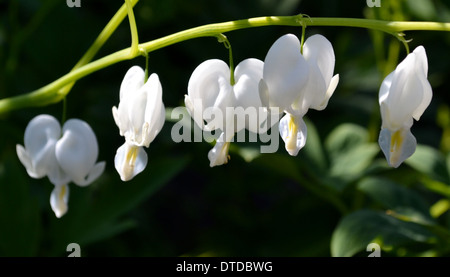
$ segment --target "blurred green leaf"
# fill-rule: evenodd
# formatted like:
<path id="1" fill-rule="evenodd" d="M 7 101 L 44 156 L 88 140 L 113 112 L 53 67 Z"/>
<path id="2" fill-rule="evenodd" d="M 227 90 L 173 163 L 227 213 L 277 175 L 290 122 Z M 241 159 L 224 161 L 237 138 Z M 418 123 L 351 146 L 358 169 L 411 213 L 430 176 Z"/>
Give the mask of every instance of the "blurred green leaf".
<path id="1" fill-rule="evenodd" d="M 348 183 L 353 181 L 364 175 L 365 171 L 371 164 L 373 160 L 379 152 L 379 148 L 377 144 L 373 143 L 367 143 L 355 146 L 354 148 L 346 152 L 341 153 L 341 155 L 335 160 L 330 169 L 330 175 L 344 181 Z"/>
<path id="2" fill-rule="evenodd" d="M 447 172 L 450 176 L 450 153 L 448 153 L 446 158 L 446 162 Z"/>
<path id="3" fill-rule="evenodd" d="M 395 211 L 397 213 L 411 218 L 415 223 L 420 222 L 424 224 L 435 224 L 434 220 L 430 217 L 429 210 L 429 206 L 421 196 L 421 195 L 410 189 L 403 187 L 400 185 L 387 179 L 378 177 L 368 177 L 359 182 L 358 189 L 362 191 L 375 201 L 381 204 L 383 208 Z"/>
<path id="4" fill-rule="evenodd" d="M 298 181 L 300 178 L 299 170 L 295 164 L 295 160 L 292 157 L 276 153 L 268 155 L 262 155 L 254 160 L 254 164 L 265 167 L 266 169 L 287 177 L 291 178 Z"/>
<path id="5" fill-rule="evenodd" d="M 335 257 L 350 257 L 366 249 L 368 244 L 375 241 L 383 248 L 405 246 L 412 243 L 427 243 L 431 242 L 436 238 L 427 229 L 417 224 L 403 221 L 381 212 L 366 210 L 360 210 L 345 216 L 340 222 L 334 231 L 331 243 L 331 254 Z"/>
<path id="6" fill-rule="evenodd" d="M 302 162 L 304 157 L 308 160 L 304 162 L 304 165 L 309 167 L 313 171 L 317 173 L 321 174 L 326 171 L 327 165 L 327 161 L 324 152 L 319 134 L 316 127 L 311 120 L 305 119 L 305 122 L 307 126 L 307 140 L 304 148 L 299 152 Z"/>
<path id="7" fill-rule="evenodd" d="M 407 0 L 406 3 L 412 15 L 416 16 L 418 19 L 428 21 L 434 20 L 436 18 L 437 12 L 433 1 L 425 0 Z"/>
<path id="8" fill-rule="evenodd" d="M 434 218 L 438 218 L 450 209 L 450 200 L 446 199 L 441 199 L 435 203 L 430 209 L 430 213 Z"/>
<path id="9" fill-rule="evenodd" d="M 94 229 L 79 242 L 85 245 L 101 240 L 113 237 L 129 229 L 136 227 L 137 223 L 133 220 L 124 220 L 120 222 L 110 222 L 99 227 Z"/>
<path id="10" fill-rule="evenodd" d="M 362 144 L 368 142 L 368 134 L 367 130 L 360 126 L 353 124 L 348 123 L 344 123 L 336 127 L 328 136 L 325 141 L 325 147 L 329 155 L 332 162 L 336 162 L 340 157 L 342 153 L 348 152 L 354 148 L 354 147 Z"/>
<path id="11" fill-rule="evenodd" d="M 329 175 L 333 179 L 327 182 L 339 190 L 345 189 L 346 185 L 358 179 L 364 174 L 366 169 L 370 166 L 373 160 L 379 152 L 379 148 L 377 144 L 373 143 L 368 143 L 368 134 L 367 130 L 357 125 L 345 123 L 340 125 L 332 131 L 325 141 L 325 146 L 330 157 L 330 166 Z"/>
<path id="12" fill-rule="evenodd" d="M 146 172 L 141 174 L 129 182 L 114 182 L 101 187 L 94 195 L 85 192 L 79 197 L 71 197 L 70 212 L 62 218 L 53 222 L 54 233 L 61 233 L 59 240 L 55 245 L 55 252 L 62 249 L 60 248 L 69 242 L 75 242 L 81 244 L 86 244 L 103 239 L 133 226 L 132 222 L 126 221 L 119 222 L 118 218 L 134 208 L 150 196 L 177 174 L 187 165 L 188 160 L 186 157 L 174 158 L 167 157 L 149 161 Z"/>
<path id="13" fill-rule="evenodd" d="M 36 256 L 40 242 L 42 229 L 41 224 L 38 201 L 32 194 L 30 190 L 30 183 L 27 178 L 27 174 L 25 170 L 18 161 L 18 159 L 11 151 L 7 151 L 7 155 L 3 155 L 3 160 L 0 164 L 0 222 L 2 222 L 0 233 L 0 256 Z"/>
<path id="14" fill-rule="evenodd" d="M 408 165 L 420 172 L 431 177 L 436 180 L 445 183 L 449 184 L 449 180 L 450 180 L 445 159 L 442 153 L 436 149 L 432 147 L 423 145 L 417 145 L 416 151 L 410 158 L 405 161 Z"/>

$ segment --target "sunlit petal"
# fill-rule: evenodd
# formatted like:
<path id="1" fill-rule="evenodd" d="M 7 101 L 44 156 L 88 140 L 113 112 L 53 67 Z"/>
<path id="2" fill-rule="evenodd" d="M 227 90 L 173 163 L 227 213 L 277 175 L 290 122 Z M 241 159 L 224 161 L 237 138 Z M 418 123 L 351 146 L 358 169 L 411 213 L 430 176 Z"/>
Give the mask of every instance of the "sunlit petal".
<path id="1" fill-rule="evenodd" d="M 56 162 L 53 158 L 55 145 L 61 134 L 61 129 L 58 121 L 53 116 L 47 115 L 38 115 L 30 121 L 26 128 L 24 138 L 24 147 L 20 145 L 16 146 L 16 151 L 20 160 L 25 167 L 30 177 L 35 178 L 42 178 L 47 174 L 50 168 L 54 167 Z"/>
<path id="2" fill-rule="evenodd" d="M 227 164 L 230 157 L 228 153 L 230 144 L 230 142 L 226 140 L 224 132 L 223 134 L 222 132 L 214 147 L 210 150 L 208 154 L 208 158 L 210 161 L 210 167 L 218 166 L 220 165 Z"/>
<path id="3" fill-rule="evenodd" d="M 415 138 L 411 133 L 410 129 L 401 129 L 392 133 L 389 129 L 385 128 L 381 130 L 379 137 L 379 145 L 387 160 L 389 165 L 396 168 L 414 153 L 416 148 L 417 143 Z"/>
<path id="4" fill-rule="evenodd" d="M 130 94 L 133 94 L 137 92 L 144 84 L 145 78 L 145 73 L 143 69 L 141 67 L 137 66 L 132 66 L 127 72 L 121 84 L 120 89 L 120 101 L 125 97 L 129 97 Z"/>
<path id="5" fill-rule="evenodd" d="M 280 134 L 285 144 L 286 151 L 292 156 L 296 156 L 301 148 L 303 148 L 306 143 L 307 133 L 307 127 L 303 119 L 304 118 L 292 116 L 291 114 L 286 114 L 280 121 L 279 128 Z"/>
<path id="6" fill-rule="evenodd" d="M 119 147 L 116 153 L 114 163 L 115 161 L 115 167 L 120 176 L 122 181 L 128 181 L 134 178 L 138 174 L 144 170 L 147 164 L 148 158 L 146 153 L 143 147 L 139 147 L 126 142 L 120 147 Z"/>
<path id="7" fill-rule="evenodd" d="M 99 171 L 99 166 L 94 168 L 98 155 L 98 146 L 96 137 L 90 126 L 84 121 L 77 119 L 69 119 L 64 125 L 62 138 L 56 143 L 55 153 L 59 164 L 66 174 L 70 176 L 71 180 L 78 185 L 83 186 L 88 185 L 92 182 L 102 173 L 104 166 L 100 166 L 101 171 Z M 91 175 L 93 168 L 95 174 Z"/>
<path id="8" fill-rule="evenodd" d="M 61 218 L 64 214 L 66 214 L 68 210 L 68 206 L 69 188 L 67 184 L 63 184 L 61 185 L 55 186 L 52 192 L 50 197 L 50 201 L 51 207 L 55 214 L 57 218 Z"/>
<path id="9" fill-rule="evenodd" d="M 263 93 L 269 95 L 269 103 L 282 109 L 290 106 L 293 101 L 299 97 L 299 91 L 300 93 L 308 80 L 309 68 L 308 64 L 300 52 L 300 42 L 296 36 L 291 34 L 288 34 L 281 37 L 272 45 L 267 54 L 264 61 L 263 77 L 265 85 L 260 87 L 268 91 Z"/>

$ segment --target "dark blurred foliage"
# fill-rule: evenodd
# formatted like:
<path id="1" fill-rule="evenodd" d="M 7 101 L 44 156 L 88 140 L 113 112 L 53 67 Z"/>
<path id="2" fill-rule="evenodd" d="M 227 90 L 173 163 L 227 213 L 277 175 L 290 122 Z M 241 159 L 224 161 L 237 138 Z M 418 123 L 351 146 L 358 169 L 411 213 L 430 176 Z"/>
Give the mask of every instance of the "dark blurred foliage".
<path id="1" fill-rule="evenodd" d="M 167 121 L 162 131 L 148 149 L 149 163 L 145 171 L 129 182 L 123 184 L 114 168 L 115 151 L 123 142 L 111 114 L 111 108 L 118 104 L 120 82 L 131 65 L 146 66 L 144 57 L 118 63 L 94 73 L 78 81 L 67 98 L 67 117 L 84 119 L 93 127 L 100 145 L 99 159 L 107 162 L 106 171 L 98 181 L 85 188 L 70 184 L 69 212 L 62 218 L 56 219 L 50 207 L 49 198 L 53 186 L 46 178 L 37 180 L 28 177 L 15 152 L 15 144 L 22 144 L 25 126 L 36 115 L 46 113 L 61 119 L 63 103 L 14 111 L 0 118 L 0 256 L 67 256 L 66 247 L 71 242 L 80 243 L 82 256 L 292 256 L 368 255 L 364 246 L 373 240 L 383 244 L 382 256 L 450 255 L 449 211 L 431 213 L 449 201 L 450 141 L 449 98 L 450 34 L 430 31 L 406 32 L 412 50 L 419 45 L 425 45 L 429 61 L 429 78 L 434 94 L 432 103 L 419 122 L 415 122 L 412 132 L 423 146 L 413 158 L 398 169 L 389 169 L 382 154 L 375 145 L 380 125 L 377 93 L 381 81 L 405 55 L 404 47 L 393 37 L 357 28 L 331 27 L 308 27 L 307 36 L 318 33 L 325 35 L 333 44 L 336 56 L 335 72 L 341 74 L 340 83 L 325 111 L 308 111 L 308 143 L 297 157 L 289 157 L 281 140 L 278 153 L 260 155 L 248 162 L 242 154 L 252 150 L 251 146 L 237 143 L 232 146 L 230 163 L 210 169 L 207 154 L 212 146 L 207 143 L 173 143 L 170 132 L 174 122 Z M 37 90 L 69 72 L 124 1 L 82 0 L 81 8 L 69 8 L 63 0 L 0 0 L 0 99 Z M 382 8 L 368 9 L 366 1 L 284 0 L 190 0 L 141 0 L 134 8 L 141 43 L 200 25 L 260 16 L 306 14 L 312 17 L 341 17 L 450 22 L 450 6 L 447 1 L 382 1 Z M 204 60 L 216 58 L 228 61 L 228 50 L 214 38 L 201 38 L 174 45 L 149 53 L 149 71 L 158 73 L 163 87 L 163 100 L 167 108 L 182 106 L 190 74 Z M 233 47 L 235 64 L 249 57 L 262 59 L 277 38 L 286 33 L 301 35 L 301 27 L 270 26 L 226 33 Z M 101 57 L 130 46 L 131 41 L 127 17 L 95 58 Z M 390 54 L 394 56 L 394 62 L 386 62 Z M 339 207 L 334 198 L 347 207 Z"/>

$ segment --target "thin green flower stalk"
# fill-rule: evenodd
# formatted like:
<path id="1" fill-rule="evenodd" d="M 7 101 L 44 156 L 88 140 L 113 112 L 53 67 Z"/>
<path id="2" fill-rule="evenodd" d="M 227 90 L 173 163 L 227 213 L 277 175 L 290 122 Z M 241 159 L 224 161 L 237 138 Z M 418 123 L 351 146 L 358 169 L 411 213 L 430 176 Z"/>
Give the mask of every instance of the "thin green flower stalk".
<path id="1" fill-rule="evenodd" d="M 230 76 L 230 83 L 232 86 L 235 85 L 234 66 L 234 62 L 233 58 L 232 49 L 231 45 L 228 39 L 225 35 L 221 34 L 217 35 L 219 43 L 223 43 L 225 47 L 225 48 L 229 50 L 229 58 Z"/>
<path id="2" fill-rule="evenodd" d="M 178 43 L 188 40 L 203 37 L 216 37 L 221 34 L 242 29 L 270 26 L 297 26 L 301 27 L 314 26 L 343 27 L 350 27 L 370 29 L 385 32 L 398 38 L 407 46 L 407 42 L 403 36 L 403 32 L 408 31 L 450 31 L 450 23 L 428 22 L 388 21 L 377 20 L 348 18 L 322 18 L 304 17 L 302 14 L 293 16 L 271 16 L 252 18 L 200 26 L 182 31 L 157 39 L 137 45 L 137 49 L 133 41 L 131 47 L 124 49 L 79 67 L 51 83 L 34 91 L 21 95 L 0 100 L 0 115 L 15 110 L 27 107 L 38 106 L 43 106 L 58 102 L 64 98 L 66 94 L 59 91 L 63 88 L 82 78 L 99 70 L 122 61 L 129 60 L 141 55 L 143 51 L 150 52 Z M 116 21 L 117 24 L 108 24 L 103 31 L 106 33 L 112 32 L 118 25 L 119 21 Z M 137 38 L 137 34 L 131 36 L 136 42 Z M 129 26 L 133 29 L 133 23 Z M 89 57 L 83 61 L 89 60 Z"/>
<path id="3" fill-rule="evenodd" d="M 72 69 L 73 71 L 89 63 L 94 57 L 114 32 L 123 20 L 127 14 L 127 7 L 128 7 L 125 3 L 116 13 L 99 35 L 94 42 L 87 51 Z M 72 82 L 61 89 L 59 93 L 63 95 L 67 95 L 72 88 L 76 82 Z M 131 0 L 131 2 L 129 1 L 132 7 L 137 4 L 138 0 Z"/>

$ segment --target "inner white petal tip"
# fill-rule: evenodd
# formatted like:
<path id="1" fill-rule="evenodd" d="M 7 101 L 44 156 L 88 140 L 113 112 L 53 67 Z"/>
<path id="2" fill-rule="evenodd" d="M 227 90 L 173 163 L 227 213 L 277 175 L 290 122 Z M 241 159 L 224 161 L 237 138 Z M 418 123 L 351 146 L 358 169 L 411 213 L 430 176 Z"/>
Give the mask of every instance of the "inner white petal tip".
<path id="1" fill-rule="evenodd" d="M 218 166 L 222 165 L 227 164 L 230 158 L 230 155 L 228 154 L 230 143 L 231 142 L 227 142 L 217 141 L 214 147 L 210 150 L 208 154 L 208 158 L 210 161 L 210 167 Z"/>
<path id="2" fill-rule="evenodd" d="M 417 143 L 415 138 L 411 133 L 410 129 L 402 129 L 395 131 L 391 132 L 388 128 L 383 128 L 380 133 L 379 138 L 379 144 L 382 151 L 385 156 L 389 166 L 394 168 L 398 168 L 404 161 L 414 154 L 416 147 Z"/>
<path id="3" fill-rule="evenodd" d="M 65 185 L 61 185 L 55 186 L 55 187 L 52 192 L 50 197 L 50 201 L 51 207 L 57 218 L 60 218 L 67 213 L 68 209 L 68 205 L 69 189 L 67 184 L 63 184 Z"/>
<path id="4" fill-rule="evenodd" d="M 148 161 L 148 157 L 143 147 L 139 147 L 134 145 L 130 145 L 129 143 L 125 142 L 117 151 L 115 158 L 115 167 L 120 176 L 122 181 L 129 181 L 144 170 L 146 166 Z"/>

